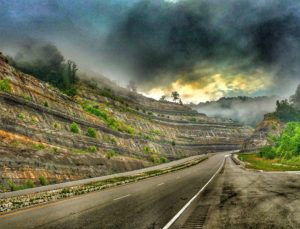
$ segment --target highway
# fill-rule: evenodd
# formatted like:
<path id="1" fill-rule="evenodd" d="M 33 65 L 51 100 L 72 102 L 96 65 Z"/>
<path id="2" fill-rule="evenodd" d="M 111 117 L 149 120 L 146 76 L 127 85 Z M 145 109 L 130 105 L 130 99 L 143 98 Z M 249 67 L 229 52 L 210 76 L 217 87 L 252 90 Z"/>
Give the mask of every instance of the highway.
<path id="1" fill-rule="evenodd" d="M 66 228 L 162 228 L 207 182 L 213 176 L 223 163 L 225 153 L 220 153 L 215 155 L 195 166 L 175 172 L 129 184 L 101 191 L 32 208 L 19 211 L 6 215 L 0 216 L 0 228 Z"/>
<path id="2" fill-rule="evenodd" d="M 64 200 L 23 210 L 0 216 L 0 228 L 6 229 L 15 228 L 126 228 L 131 229 L 138 228 L 300 228 L 300 175 L 296 173 L 270 173 L 258 172 L 241 169 L 224 153 L 218 153 L 202 163 L 186 169 L 133 183 Z M 225 159 L 225 167 L 221 167 Z"/>

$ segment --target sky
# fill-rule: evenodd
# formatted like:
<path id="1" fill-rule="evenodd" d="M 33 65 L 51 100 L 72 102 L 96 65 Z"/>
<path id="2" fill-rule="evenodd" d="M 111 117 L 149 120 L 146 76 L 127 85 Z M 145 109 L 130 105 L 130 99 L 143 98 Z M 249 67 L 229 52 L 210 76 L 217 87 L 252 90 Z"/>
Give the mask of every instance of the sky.
<path id="1" fill-rule="evenodd" d="M 139 91 L 144 94 L 156 98 L 175 90 L 179 92 L 183 101 L 196 103 L 225 97 L 241 95 L 252 96 L 271 95 L 290 96 L 300 82 L 300 2 L 295 0 L 145 0 L 25 0 L 0 0 L 0 51 L 11 56 L 16 56 L 32 47 L 48 44 L 55 45 L 66 58 L 74 60 L 82 72 L 91 72 L 103 75 L 125 86 L 130 79 L 137 83 Z"/>

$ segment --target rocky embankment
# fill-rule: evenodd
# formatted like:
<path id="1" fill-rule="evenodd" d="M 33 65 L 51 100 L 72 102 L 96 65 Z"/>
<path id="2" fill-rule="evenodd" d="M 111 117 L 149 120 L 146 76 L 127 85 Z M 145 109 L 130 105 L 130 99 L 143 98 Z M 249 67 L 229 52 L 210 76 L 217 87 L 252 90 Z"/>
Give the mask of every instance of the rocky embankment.
<path id="1" fill-rule="evenodd" d="M 167 102 L 160 102 L 126 90 L 118 87 L 113 88 L 104 82 L 93 80 L 77 82 L 77 95 L 72 98 L 65 95 L 55 88 L 28 75 L 21 73 L 8 64 L 3 57 L 0 57 L 0 169 L 1 189 L 6 190 L 13 184 L 23 184 L 25 180 L 30 179 L 39 186 L 41 177 L 46 178 L 48 182 L 52 183 L 98 176 L 141 168 L 188 156 L 215 151 L 240 149 L 244 140 L 251 135 L 252 129 L 233 122 L 229 120 L 214 119 L 198 113 L 183 105 Z"/>
<path id="2" fill-rule="evenodd" d="M 243 145 L 242 150 L 244 152 L 248 152 L 255 151 L 263 146 L 266 146 L 268 143 L 267 139 L 269 135 L 273 135 L 276 136 L 280 135 L 280 134 L 284 128 L 285 124 L 284 123 L 279 121 L 274 115 L 270 113 L 265 115 L 263 121 L 260 122 L 255 129 L 253 133 L 250 137 L 246 139 Z"/>

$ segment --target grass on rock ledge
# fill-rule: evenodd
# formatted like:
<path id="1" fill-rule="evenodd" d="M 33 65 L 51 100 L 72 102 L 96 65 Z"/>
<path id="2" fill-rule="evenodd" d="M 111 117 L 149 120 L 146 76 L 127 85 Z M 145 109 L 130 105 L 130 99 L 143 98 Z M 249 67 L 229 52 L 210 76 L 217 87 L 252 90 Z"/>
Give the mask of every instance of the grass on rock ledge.
<path id="1" fill-rule="evenodd" d="M 108 127 L 114 130 L 122 132 L 129 134 L 134 135 L 136 131 L 130 126 L 123 121 L 115 118 L 114 119 L 113 115 L 103 108 L 102 108 L 96 103 L 92 101 L 85 100 L 85 101 L 81 103 L 81 105 L 84 111 L 86 111 L 86 112 L 96 116 L 102 120 L 106 125 Z"/>

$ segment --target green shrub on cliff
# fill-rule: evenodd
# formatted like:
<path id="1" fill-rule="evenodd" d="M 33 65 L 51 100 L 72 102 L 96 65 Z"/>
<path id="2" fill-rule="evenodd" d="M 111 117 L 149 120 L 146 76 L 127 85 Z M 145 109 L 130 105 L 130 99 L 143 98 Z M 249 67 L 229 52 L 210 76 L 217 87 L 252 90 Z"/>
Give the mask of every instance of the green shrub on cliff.
<path id="1" fill-rule="evenodd" d="M 161 156 L 160 159 L 160 163 L 164 163 L 168 162 L 168 159 L 165 157 Z"/>
<path id="2" fill-rule="evenodd" d="M 92 153 L 95 153 L 97 151 L 97 147 L 95 146 L 89 146 L 87 150 Z"/>
<path id="3" fill-rule="evenodd" d="M 28 101 L 32 101 L 32 97 L 30 95 L 24 94 L 19 95 L 24 99 Z"/>
<path id="4" fill-rule="evenodd" d="M 22 113 L 17 114 L 17 118 L 21 120 L 25 120 L 26 116 L 25 114 L 21 112 Z"/>
<path id="5" fill-rule="evenodd" d="M 0 91 L 7 92 L 7 93 L 11 92 L 11 88 L 10 83 L 8 80 L 4 79 L 2 80 L 0 80 Z"/>
<path id="6" fill-rule="evenodd" d="M 78 127 L 77 123 L 73 122 L 70 126 L 70 131 L 73 133 L 79 133 L 80 132 L 79 125 Z"/>
<path id="7" fill-rule="evenodd" d="M 87 132 L 87 136 L 92 138 L 96 138 L 97 134 L 96 130 L 93 128 L 88 128 Z"/>
<path id="8" fill-rule="evenodd" d="M 26 179 L 24 186 L 25 184 L 25 188 L 34 188 L 35 186 L 34 182 L 30 179 L 28 179 L 27 181 Z"/>
<path id="9" fill-rule="evenodd" d="M 25 184 L 19 184 L 21 185 L 16 184 L 11 180 L 7 181 L 9 182 L 7 183 L 11 191 L 16 191 L 30 188 L 34 188 L 35 186 L 34 182 L 30 179 L 27 180 L 23 183 Z"/>
<path id="10" fill-rule="evenodd" d="M 47 101 L 44 101 L 43 105 L 45 106 L 43 107 L 48 107 L 49 106 Z"/>
<path id="11" fill-rule="evenodd" d="M 109 159 L 110 159 L 116 155 L 116 152 L 114 150 L 110 150 L 106 152 L 106 158 Z"/>
<path id="12" fill-rule="evenodd" d="M 32 146 L 33 149 L 36 150 L 41 150 L 46 148 L 44 144 L 40 143 L 33 143 Z"/>
<path id="13" fill-rule="evenodd" d="M 41 185 L 43 186 L 48 185 L 49 182 L 48 181 L 46 177 L 42 176 L 40 176 L 39 179 Z"/>
<path id="14" fill-rule="evenodd" d="M 279 158 L 287 160 L 289 160 L 295 157 L 300 157 L 300 122 L 288 122 L 282 134 L 278 137 L 274 136 L 270 136 L 268 139 L 270 145 L 262 148 L 259 153 L 259 156 L 265 158 L 270 159 Z"/>

